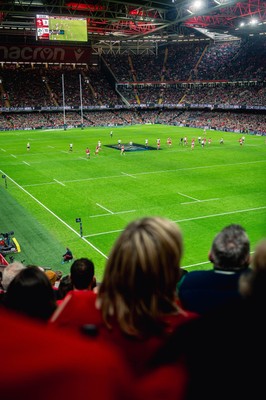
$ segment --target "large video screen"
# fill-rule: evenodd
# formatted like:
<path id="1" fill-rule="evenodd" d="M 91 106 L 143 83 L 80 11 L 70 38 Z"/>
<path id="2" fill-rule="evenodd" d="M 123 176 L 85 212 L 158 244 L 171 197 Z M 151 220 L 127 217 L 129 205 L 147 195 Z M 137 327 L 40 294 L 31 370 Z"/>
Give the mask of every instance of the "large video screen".
<path id="1" fill-rule="evenodd" d="M 36 15 L 36 36 L 37 40 L 63 41 L 87 42 L 88 37 L 87 30 L 87 18 L 71 17 L 54 16 L 42 15 Z"/>

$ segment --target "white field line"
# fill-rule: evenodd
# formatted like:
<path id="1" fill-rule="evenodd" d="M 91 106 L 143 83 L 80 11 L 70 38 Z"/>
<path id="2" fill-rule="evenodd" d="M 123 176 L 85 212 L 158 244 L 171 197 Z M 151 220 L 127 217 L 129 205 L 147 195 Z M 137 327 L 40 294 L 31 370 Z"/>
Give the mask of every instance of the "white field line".
<path id="1" fill-rule="evenodd" d="M 195 217 L 184 219 L 175 220 L 172 222 L 178 223 L 191 221 L 200 219 L 204 219 L 217 217 L 222 216 L 248 212 L 261 210 L 266 209 L 266 206 L 262 206 L 260 207 L 247 209 L 239 210 L 228 212 L 214 214 Z M 83 237 L 92 237 L 101 235 L 105 235 L 110 234 L 116 232 L 121 232 L 124 230 L 122 229 L 120 230 L 103 232 L 101 233 L 91 234 L 86 236 L 86 235 Z"/>
<path id="2" fill-rule="evenodd" d="M 239 213 L 243 213 L 247 212 L 256 211 L 264 209 L 266 209 L 266 206 L 260 206 L 262 207 L 251 208 L 249 209 L 237 210 L 229 212 L 220 213 L 207 215 L 203 216 L 196 217 L 185 219 L 178 220 L 172 221 L 176 223 L 191 221 L 201 219 L 210 218 L 227 215 L 230 215 Z"/>
<path id="3" fill-rule="evenodd" d="M 103 206 L 98 203 L 95 204 L 109 213 L 111 214 L 115 214 L 113 212 Z"/>
<path id="4" fill-rule="evenodd" d="M 29 184 L 23 185 L 24 189 L 25 187 L 29 187 L 42 186 L 43 184 L 44 183 L 38 183 L 36 184 Z M 57 184 L 56 183 L 55 181 L 51 181 L 53 182 L 49 182 L 45 183 L 45 185 Z"/>
<path id="5" fill-rule="evenodd" d="M 54 178 L 53 180 L 57 183 L 63 186 L 67 186 L 65 184 Z"/>
<path id="6" fill-rule="evenodd" d="M 187 195 L 182 193 L 178 192 L 179 195 L 186 197 L 195 201 L 200 201 L 200 200 Z"/>
<path id="7" fill-rule="evenodd" d="M 173 172 L 184 171 L 202 169 L 206 169 L 216 167 L 221 167 L 225 168 L 226 166 L 230 166 L 245 165 L 259 163 L 265 163 L 266 161 L 266 160 L 261 160 L 257 161 L 253 161 L 242 163 L 244 162 L 232 164 L 225 164 L 227 165 L 222 164 L 205 166 L 194 167 L 182 168 L 166 170 L 162 170 L 145 172 L 141 172 L 133 174 L 130 175 L 132 176 L 136 176 L 136 177 L 140 175 L 159 174 Z M 89 181 L 106 179 L 121 178 L 121 174 L 117 175 L 101 176 L 90 178 L 85 178 L 81 179 L 69 180 L 63 181 L 66 183 L 72 183 L 85 181 Z M 42 185 L 50 184 L 52 182 L 48 182 L 46 183 L 42 183 Z M 67 154 L 69 154 L 69 152 L 65 151 L 60 151 Z M 28 187 L 31 185 L 27 185 Z"/>
<path id="8" fill-rule="evenodd" d="M 54 130 L 56 129 L 52 128 L 50 129 L 43 130 L 43 132 L 55 131 Z M 62 130 L 65 128 L 56 128 L 57 131 L 58 130 Z"/>
<path id="9" fill-rule="evenodd" d="M 28 163 L 29 162 L 24 161 L 23 162 L 23 163 L 29 166 L 31 165 Z"/>
<path id="10" fill-rule="evenodd" d="M 79 157 L 79 159 L 85 160 L 88 161 L 88 158 L 83 157 Z"/>
<path id="11" fill-rule="evenodd" d="M 122 172 L 121 173 L 122 175 L 134 178 L 136 179 L 136 176 L 132 175 L 133 174 L 129 174 Z"/>
<path id="12" fill-rule="evenodd" d="M 14 154 L 11 154 L 12 157 L 17 158 Z"/>
<path id="13" fill-rule="evenodd" d="M 102 232 L 94 234 L 85 235 L 84 237 L 92 237 L 104 235 L 109 234 L 122 232 L 124 230 L 118 229 L 120 230 L 115 230 L 106 232 Z"/>
<path id="14" fill-rule="evenodd" d="M 68 183 L 76 183 L 85 182 L 89 181 L 106 179 L 115 178 L 120 178 L 121 180 L 121 175 L 115 175 L 111 176 L 96 177 L 92 178 L 85 178 L 73 180 L 66 180 L 63 182 Z M 48 185 L 54 182 L 44 182 L 44 183 L 37 184 L 40 185 Z M 27 187 L 32 186 L 29 184 L 27 185 L 23 185 L 23 187 Z M 36 184 L 31 185 L 33 186 L 37 185 Z"/>
<path id="15" fill-rule="evenodd" d="M 112 212 L 112 215 L 115 215 L 129 213 L 136 212 L 136 210 L 124 210 L 126 211 Z M 109 216 L 111 214 L 109 213 L 107 214 L 103 214 L 93 215 L 89 216 L 89 218 L 93 218 L 105 216 Z"/>
<path id="16" fill-rule="evenodd" d="M 185 266 L 181 267 L 183 268 L 187 268 L 185 269 L 190 268 L 197 266 L 207 264 L 212 262 L 209 261 L 204 261 L 206 262 L 202 262 L 198 263 Z"/>
<path id="17" fill-rule="evenodd" d="M 185 204 L 189 204 L 198 203 L 212 201 L 220 200 L 220 198 L 210 198 L 212 199 L 199 200 L 188 202 L 184 202 L 180 203 L 181 205 Z"/>
<path id="18" fill-rule="evenodd" d="M 6 150 L 2 148 L 1 147 L 1 151 L 6 152 Z"/>
<path id="19" fill-rule="evenodd" d="M 35 197 L 15 181 L 7 175 L 1 170 L 0 169 L 1 174 L 5 174 L 8 178 L 11 181 L 20 189 L 29 196 L 35 201 L 48 212 L 51 214 L 64 225 L 75 234 L 80 237 L 80 233 L 76 231 L 69 225 L 63 220 L 58 216 L 42 203 Z M 108 257 L 103 253 L 100 250 L 87 240 L 85 239 L 87 238 L 82 237 L 81 239 L 84 241 L 105 258 L 107 259 Z"/>

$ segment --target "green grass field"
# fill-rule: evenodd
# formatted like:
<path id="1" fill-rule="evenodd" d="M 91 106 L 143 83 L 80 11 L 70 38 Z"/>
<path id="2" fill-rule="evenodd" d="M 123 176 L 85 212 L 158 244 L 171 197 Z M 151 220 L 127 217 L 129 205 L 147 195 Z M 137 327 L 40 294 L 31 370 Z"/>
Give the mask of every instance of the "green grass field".
<path id="1" fill-rule="evenodd" d="M 238 141 L 241 135 L 232 133 L 208 131 L 206 137 L 213 140 L 202 149 L 197 140 L 198 135 L 203 136 L 203 130 L 159 125 L 136 126 L 113 128 L 113 138 L 109 138 L 111 128 L 93 128 L 64 130 L 0 132 L 0 173 L 8 178 L 0 180 L 0 232 L 14 230 L 22 252 L 14 256 L 18 260 L 25 260 L 25 264 L 36 264 L 54 269 L 60 269 L 66 274 L 71 264 L 61 265 L 61 257 L 67 245 L 73 251 L 75 258 L 88 257 L 95 263 L 97 279 L 101 280 L 106 259 L 114 242 L 127 223 L 142 216 L 164 216 L 176 222 L 183 232 L 185 251 L 181 265 L 189 270 L 212 267 L 208 262 L 208 252 L 213 238 L 217 232 L 230 223 L 238 223 L 244 226 L 250 238 L 252 251 L 259 240 L 266 235 L 266 138 L 246 135 L 246 143 L 241 147 Z M 144 145 L 146 137 L 156 149 L 156 139 L 161 138 L 161 150 L 133 151 L 121 156 L 119 151 L 105 146 L 117 143 L 118 138 L 124 143 L 132 142 Z M 185 147 L 179 145 L 180 136 L 188 136 L 189 145 Z M 99 139 L 102 143 L 102 149 L 97 157 L 93 154 Z M 75 218 L 82 218 L 83 238 L 80 237 L 80 225 Z M 91 159 L 86 159 L 85 150 L 87 146 L 91 149 Z M 196 138 L 195 149 L 191 150 L 190 144 L 192 136 Z M 168 135 L 172 138 L 172 148 L 166 145 Z M 28 141 L 32 144 L 29 152 L 25 147 Z M 73 152 L 69 151 L 69 143 L 73 143 Z M 219 140 L 223 136 L 224 144 L 220 145 Z"/>

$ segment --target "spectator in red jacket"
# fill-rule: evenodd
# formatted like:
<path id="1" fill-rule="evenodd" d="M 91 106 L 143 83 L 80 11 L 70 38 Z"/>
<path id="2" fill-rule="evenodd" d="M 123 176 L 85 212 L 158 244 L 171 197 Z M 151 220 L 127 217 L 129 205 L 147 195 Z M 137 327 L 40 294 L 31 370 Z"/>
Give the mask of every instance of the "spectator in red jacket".
<path id="1" fill-rule="evenodd" d="M 129 399 L 134 388 L 125 364 L 119 354 L 107 345 L 93 342 L 77 336 L 51 330 L 24 317 L 15 315 L 1 308 L 0 313 L 0 339 L 2 344 L 1 349 L 1 361 L 4 366 L 0 375 L 1 399 L 16 400 L 20 398 L 31 400 L 48 400 L 68 399 L 83 400 L 87 397 L 102 400 L 120 400 Z"/>
<path id="2" fill-rule="evenodd" d="M 75 290 L 67 295 L 54 314 L 51 319 L 51 323 L 55 326 L 84 331 L 90 335 L 96 335 L 95 340 L 107 341 L 118 347 L 136 375 L 141 375 L 146 368 L 151 357 L 174 329 L 196 314 L 186 312 L 180 308 L 177 302 L 175 289 L 180 273 L 180 262 L 183 250 L 182 235 L 176 224 L 166 219 L 158 217 L 144 218 L 131 222 L 125 229 L 115 243 L 108 258 L 102 282 L 99 287 L 98 294 L 88 290 Z"/>

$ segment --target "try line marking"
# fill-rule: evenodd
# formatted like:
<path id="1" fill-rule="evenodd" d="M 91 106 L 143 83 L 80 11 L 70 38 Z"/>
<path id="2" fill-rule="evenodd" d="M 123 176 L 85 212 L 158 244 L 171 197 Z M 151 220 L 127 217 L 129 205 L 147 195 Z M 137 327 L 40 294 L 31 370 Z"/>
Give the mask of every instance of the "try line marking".
<path id="1" fill-rule="evenodd" d="M 35 197 L 20 185 L 14 180 L 6 174 L 1 170 L 0 169 L 1 174 L 3 174 L 7 176 L 9 180 L 13 182 L 16 186 L 29 196 L 35 201 L 42 207 L 51 214 L 59 221 L 69 229 L 75 234 L 80 237 L 80 234 L 76 231 L 69 225 L 63 220 L 58 216 L 51 210 L 42 203 Z M 82 237 L 80 238 L 84 241 L 105 258 L 107 259 L 108 257 L 84 237 Z"/>

